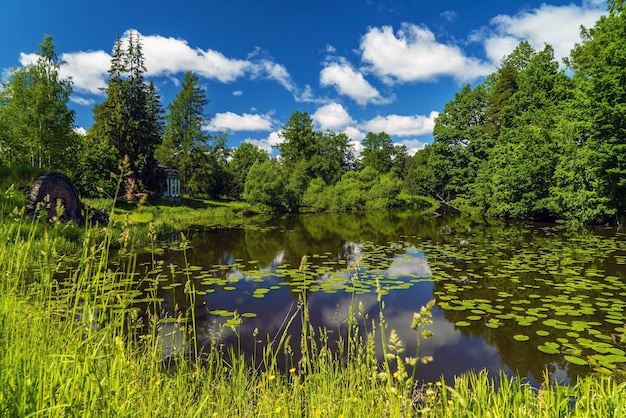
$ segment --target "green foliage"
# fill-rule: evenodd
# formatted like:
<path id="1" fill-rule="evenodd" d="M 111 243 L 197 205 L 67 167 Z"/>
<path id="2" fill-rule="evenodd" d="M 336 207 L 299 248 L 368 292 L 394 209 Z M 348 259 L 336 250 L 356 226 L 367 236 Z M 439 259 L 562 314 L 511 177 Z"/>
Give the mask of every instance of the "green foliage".
<path id="1" fill-rule="evenodd" d="M 365 167 L 370 167 L 380 173 L 388 173 L 393 168 L 393 157 L 395 154 L 395 149 L 391 137 L 384 132 L 376 134 L 369 132 L 368 133 L 361 143 L 363 147 L 361 164 Z"/>
<path id="2" fill-rule="evenodd" d="M 284 168 L 281 173 L 285 176 L 284 180 L 285 190 L 284 196 L 285 200 L 284 202 L 290 211 L 297 211 L 301 205 L 303 196 L 307 189 L 310 178 L 309 174 L 306 170 L 311 166 L 306 160 L 299 160 L 296 164 L 292 165 L 291 170 Z"/>
<path id="3" fill-rule="evenodd" d="M 400 202 L 399 198 L 402 188 L 402 181 L 392 173 L 380 174 L 371 167 L 366 167 L 359 172 L 350 171 L 343 175 L 340 181 L 332 186 L 327 186 L 323 179 L 317 178 L 311 181 L 303 196 L 303 204 L 316 210 L 350 210 L 373 209 L 382 209 L 397 206 Z"/>
<path id="4" fill-rule="evenodd" d="M 427 145 L 416 153 L 412 158 L 408 158 L 406 165 L 404 180 L 404 190 L 411 196 L 419 195 L 424 196 L 431 196 L 434 194 L 435 186 L 435 173 L 433 169 L 429 164 L 429 160 L 432 150 L 432 146 Z"/>
<path id="5" fill-rule="evenodd" d="M 289 173 L 294 166 L 303 161 L 309 161 L 315 155 L 317 139 L 313 126 L 313 121 L 307 112 L 302 112 L 296 111 L 291 115 L 289 119 L 285 124 L 281 132 L 281 136 L 284 141 L 277 146 L 281 156 L 281 162 Z"/>
<path id="6" fill-rule="evenodd" d="M 624 82 L 626 75 L 626 53 L 623 46 L 626 41 L 626 15 L 622 14 L 623 2 L 613 2 L 609 5 L 610 15 L 601 17 L 594 27 L 582 31 L 583 42 L 575 47 L 568 62 L 575 72 L 574 78 L 581 92 L 580 113 L 581 119 L 588 122 L 588 131 L 582 133 L 584 141 L 581 145 L 589 157 L 584 176 L 594 178 L 594 194 L 610 199 L 610 207 L 622 214 L 626 209 L 626 117 L 626 89 Z"/>
<path id="7" fill-rule="evenodd" d="M 571 97 L 572 88 L 570 80 L 558 69 L 558 63 L 554 60 L 552 49 L 548 46 L 542 51 L 535 54 L 530 60 L 525 70 L 518 75 L 518 89 L 510 98 L 502 113 L 502 124 L 499 138 L 491 150 L 489 162 L 485 167 L 478 182 L 480 187 L 490 187 L 490 194 L 484 205 L 491 214 L 516 218 L 549 217 L 552 206 L 550 199 L 550 189 L 561 149 L 556 140 L 555 132 L 561 116 L 560 105 Z"/>
<path id="8" fill-rule="evenodd" d="M 175 98 L 168 106 L 168 113 L 165 118 L 165 127 L 162 144 L 158 146 L 155 153 L 160 163 L 169 168 L 173 168 L 179 171 L 182 175 L 181 185 L 183 192 L 191 197 L 201 194 L 215 195 L 218 187 L 213 179 L 224 170 L 215 166 L 221 162 L 211 154 L 215 151 L 211 146 L 209 137 L 202 129 L 207 119 L 204 113 L 204 108 L 208 103 L 205 90 L 199 86 L 199 77 L 189 70 L 185 75 L 182 84 L 181 89 Z"/>
<path id="9" fill-rule="evenodd" d="M 62 62 L 55 53 L 52 37 L 46 34 L 40 48 L 36 61 L 21 68 L 13 68 L 0 89 L 0 163 L 11 165 L 23 164 L 63 171 L 70 167 L 74 159 L 76 136 L 73 131 L 75 113 L 67 107 L 72 91 L 71 80 L 59 78 L 59 70 Z"/>
<path id="10" fill-rule="evenodd" d="M 163 133 L 162 110 L 159 103 L 160 99 L 152 82 L 148 83 L 144 80 L 145 67 L 141 43 L 138 34 L 130 36 L 126 52 L 122 48 L 122 42 L 120 36 L 116 40 L 107 83 L 105 100 L 93 108 L 95 124 L 90 128 L 90 135 L 97 141 L 103 141 L 116 149 L 119 156 L 128 157 L 130 173 L 130 189 L 128 193 L 144 192 L 153 198 L 160 196 L 163 186 L 163 180 L 154 155 L 156 147 L 161 143 Z"/>
<path id="11" fill-rule="evenodd" d="M 229 196 L 236 199 L 241 198 L 244 190 L 247 175 L 250 168 L 257 162 L 261 163 L 265 161 L 269 160 L 269 155 L 252 143 L 244 142 L 233 151 L 231 160 L 228 165 L 229 171 L 232 178 L 232 182 L 230 187 Z"/>
<path id="12" fill-rule="evenodd" d="M 626 58 L 622 46 L 626 41 L 626 19 L 609 4 L 612 14 L 601 18 L 593 28 L 582 30 L 583 42 L 575 47 L 567 63 L 573 71 L 573 78 L 566 75 L 555 60 L 550 46 L 536 53 L 528 42 L 523 42 L 503 60 L 500 69 L 473 89 L 466 85 L 446 106 L 436 120 L 434 132 L 435 141 L 429 152 L 427 163 L 409 164 L 406 174 L 411 181 L 405 183 L 405 190 L 416 193 L 418 177 L 426 187 L 420 191 L 448 200 L 460 198 L 478 206 L 488 215 L 527 219 L 562 219 L 574 222 L 606 222 L 609 218 L 626 210 L 626 142 L 626 125 L 623 116 L 626 111 L 626 91 L 621 80 L 625 78 Z"/>
<path id="13" fill-rule="evenodd" d="M 29 188 L 38 177 L 46 171 L 45 169 L 26 165 L 11 166 L 11 167 L 0 165 L 0 188 L 5 190 L 12 186 L 15 188 Z"/>
<path id="14" fill-rule="evenodd" d="M 329 209 L 331 206 L 331 196 L 327 192 L 328 186 L 322 178 L 319 177 L 312 180 L 311 181 L 302 198 L 302 204 L 307 207 L 319 210 Z"/>
<path id="15" fill-rule="evenodd" d="M 487 114 L 489 94 L 486 86 L 481 85 L 472 90 L 469 85 L 465 85 L 459 93 L 455 94 L 455 98 L 444 107 L 444 111 L 436 118 L 433 134 L 435 138 L 429 157 L 428 163 L 435 177 L 434 190 L 443 197 L 452 198 L 467 195 L 471 184 L 475 181 L 477 173 L 485 159 L 487 151 L 492 145 L 492 139 L 489 134 L 487 125 L 489 121 Z"/>
<path id="16" fill-rule="evenodd" d="M 329 131 L 323 133 L 314 131 L 312 118 L 305 112 L 297 112 L 293 113 L 283 128 L 281 135 L 285 141 L 277 146 L 281 154 L 281 161 L 286 179 L 287 193 L 287 204 L 290 209 L 296 211 L 301 206 L 303 197 L 311 180 L 319 177 L 329 186 L 337 183 L 347 171 L 354 167 L 354 152 L 348 136 L 344 134 L 339 134 Z"/>
<path id="17" fill-rule="evenodd" d="M 278 209 L 284 207 L 285 197 L 285 181 L 279 168 L 274 161 L 269 160 L 261 163 L 257 162 L 253 164 L 248 173 L 246 180 L 243 198 L 247 202 L 254 205 L 263 205 L 274 209 Z"/>
<path id="18" fill-rule="evenodd" d="M 327 184 L 332 185 L 338 182 L 343 174 L 354 166 L 354 151 L 350 143 L 350 138 L 344 133 L 337 134 L 331 131 L 323 133 L 316 133 L 317 142 L 315 152 L 310 161 L 309 168 L 310 175 L 314 178 L 321 177 Z"/>
<path id="19" fill-rule="evenodd" d="M 81 136 L 78 144 L 76 150 L 75 162 L 68 172 L 68 175 L 79 192 L 82 197 L 97 197 L 103 195 L 111 197 L 116 196 L 118 185 L 117 176 L 123 174 L 120 166 L 121 158 L 114 147 L 105 142 L 94 139 L 90 133 L 85 136 Z"/>
<path id="20" fill-rule="evenodd" d="M 399 202 L 398 197 L 402 189 L 402 181 L 392 173 L 387 173 L 379 176 L 377 180 L 373 183 L 367 193 L 367 197 L 366 208 L 371 209 L 383 209 L 397 206 Z"/>

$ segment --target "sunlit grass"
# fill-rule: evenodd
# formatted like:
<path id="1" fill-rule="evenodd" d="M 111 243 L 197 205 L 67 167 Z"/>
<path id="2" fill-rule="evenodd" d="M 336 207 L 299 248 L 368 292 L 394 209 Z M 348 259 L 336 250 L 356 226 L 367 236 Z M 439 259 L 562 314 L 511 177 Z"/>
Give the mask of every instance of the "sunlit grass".
<path id="1" fill-rule="evenodd" d="M 0 416 L 94 416 L 237 417 L 242 416 L 371 417 L 432 416 L 436 417 L 623 416 L 626 412 L 626 386 L 608 378 L 586 377 L 570 387 L 548 382 L 538 390 L 520 379 L 472 373 L 458 377 L 452 382 L 441 381 L 415 386 L 419 376 L 412 376 L 411 365 L 420 360 L 419 353 L 404 353 L 403 344 L 386 324 L 383 292 L 377 291 L 381 317 L 368 319 L 359 306 L 350 306 L 349 332 L 338 353 L 331 350 L 327 330 L 313 329 L 308 319 L 305 291 L 296 311 L 286 322 L 300 321 L 303 331 L 300 341 L 289 340 L 286 333 L 269 337 L 253 362 L 237 351 L 206 347 L 201 358 L 193 342 L 193 316 L 173 320 L 185 331 L 183 349 L 165 359 L 162 348 L 165 342 L 161 332 L 165 323 L 159 317 L 159 300 L 153 290 L 146 296 L 137 292 L 140 283 L 154 289 L 158 277 L 136 275 L 132 256 L 137 225 L 128 214 L 113 215 L 123 233 L 115 236 L 110 228 L 84 228 L 83 249 L 68 269 L 56 249 L 64 235 L 62 224 L 38 234 L 36 224 L 17 215 L 0 226 L 0 280 Z M 109 269 L 111 241 L 131 256 L 116 272 Z M 428 306 L 414 316 L 413 326 L 418 339 L 427 337 Z M 375 346 L 382 346 L 385 362 L 378 364 Z M 148 222 L 146 238 L 156 239 L 155 227 Z M 144 316 L 136 307 L 137 297 L 149 308 Z M 302 360 L 289 359 L 295 348 L 304 354 Z M 191 284 L 184 289 L 190 299 L 196 296 Z M 308 264 L 304 258 L 300 269 L 305 273 Z M 286 364 L 276 359 L 287 352 Z M 365 338 L 358 328 L 369 330 Z M 230 324 L 239 333 L 236 320 Z"/>

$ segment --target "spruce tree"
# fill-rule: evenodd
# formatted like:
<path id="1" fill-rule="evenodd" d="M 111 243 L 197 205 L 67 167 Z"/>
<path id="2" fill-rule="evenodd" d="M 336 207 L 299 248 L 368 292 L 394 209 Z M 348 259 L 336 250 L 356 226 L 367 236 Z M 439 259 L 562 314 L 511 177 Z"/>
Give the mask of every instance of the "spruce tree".
<path id="1" fill-rule="evenodd" d="M 199 86 L 199 77 L 189 70 L 184 77 L 180 91 L 172 102 L 168 105 L 168 112 L 165 118 L 165 127 L 162 144 L 157 149 L 158 161 L 169 167 L 178 170 L 182 175 L 182 187 L 185 194 L 194 195 L 203 191 L 201 182 L 205 177 L 202 172 L 207 170 L 206 164 L 210 161 L 204 155 L 210 152 L 209 137 L 202 129 L 207 117 L 204 112 L 205 106 L 209 103 L 204 89 Z"/>
<path id="2" fill-rule="evenodd" d="M 94 107 L 94 115 L 95 123 L 91 129 L 92 136 L 113 146 L 121 157 L 127 158 L 129 178 L 127 184 L 137 192 L 146 192 L 151 197 L 158 197 L 163 186 L 154 154 L 156 148 L 161 142 L 163 131 L 163 113 L 160 103 L 160 99 L 153 84 L 145 82 L 144 75 L 146 69 L 139 35 L 130 33 L 125 51 L 122 40 L 119 36 L 115 42 L 107 86 L 105 87 L 106 99 Z"/>

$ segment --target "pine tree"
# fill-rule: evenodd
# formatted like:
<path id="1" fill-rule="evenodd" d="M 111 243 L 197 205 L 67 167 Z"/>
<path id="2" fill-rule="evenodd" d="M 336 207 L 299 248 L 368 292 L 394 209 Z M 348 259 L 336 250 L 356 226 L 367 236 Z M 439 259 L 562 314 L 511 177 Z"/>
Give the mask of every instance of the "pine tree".
<path id="1" fill-rule="evenodd" d="M 157 155 L 160 162 L 169 167 L 174 168 L 182 174 L 182 186 L 185 193 L 195 195 L 202 190 L 202 184 L 196 184 L 205 177 L 200 172 L 207 169 L 205 160 L 202 156 L 210 151 L 209 138 L 202 128 L 207 118 L 204 112 L 205 106 L 209 103 L 204 89 L 199 86 L 199 77 L 189 70 L 184 77 L 180 91 L 172 102 L 168 106 L 168 113 L 165 118 L 165 129 L 163 137 L 163 143 L 157 148 Z"/>
<path id="2" fill-rule="evenodd" d="M 120 155 L 128 159 L 130 178 L 128 183 L 135 186 L 137 192 L 146 192 L 152 197 L 159 196 L 162 186 L 162 180 L 159 174 L 157 162 L 154 156 L 156 147 L 161 143 L 163 131 L 163 113 L 160 103 L 160 99 L 153 84 L 144 81 L 145 64 L 139 35 L 131 33 L 128 39 L 128 45 L 124 51 L 122 39 L 118 36 L 115 42 L 107 86 L 105 89 L 106 99 L 94 108 L 95 123 L 91 129 L 92 136 L 113 146 Z"/>

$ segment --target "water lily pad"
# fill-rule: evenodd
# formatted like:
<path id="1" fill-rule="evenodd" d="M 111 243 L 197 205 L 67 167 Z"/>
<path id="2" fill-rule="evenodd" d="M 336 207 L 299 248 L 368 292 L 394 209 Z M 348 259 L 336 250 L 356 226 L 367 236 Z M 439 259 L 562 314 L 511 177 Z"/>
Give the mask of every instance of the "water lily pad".
<path id="1" fill-rule="evenodd" d="M 513 338 L 517 341 L 524 342 L 522 341 L 527 341 L 531 338 L 529 336 L 520 334 L 516 334 L 518 335 L 514 335 Z"/>
<path id="2" fill-rule="evenodd" d="M 560 353 L 560 350 L 558 348 L 550 347 L 545 344 L 543 345 L 541 345 L 537 346 L 537 349 L 542 352 L 548 354 L 556 354 Z"/>
<path id="3" fill-rule="evenodd" d="M 573 364 L 579 365 L 582 366 L 588 365 L 588 362 L 585 360 L 581 358 L 569 355 L 565 355 L 564 358 L 567 361 Z"/>
<path id="4" fill-rule="evenodd" d="M 471 323 L 467 321 L 457 321 L 456 323 L 455 321 L 455 326 L 462 327 L 466 327 L 470 325 L 471 325 Z"/>

